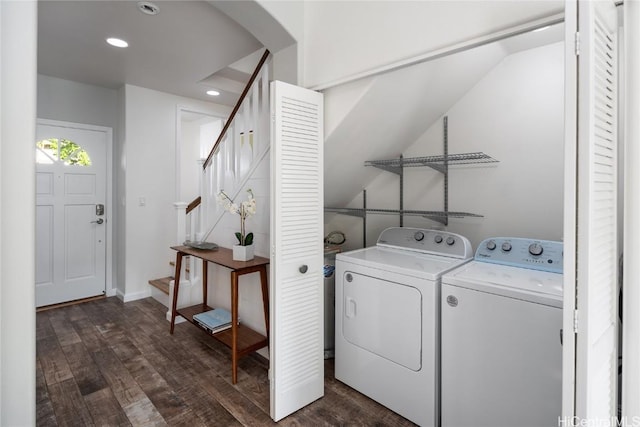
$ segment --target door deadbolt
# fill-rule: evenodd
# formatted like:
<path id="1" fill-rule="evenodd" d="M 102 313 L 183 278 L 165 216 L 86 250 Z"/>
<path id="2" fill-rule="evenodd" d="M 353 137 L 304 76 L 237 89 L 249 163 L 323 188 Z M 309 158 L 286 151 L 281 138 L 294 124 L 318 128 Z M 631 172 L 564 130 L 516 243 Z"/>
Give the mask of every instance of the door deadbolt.
<path id="1" fill-rule="evenodd" d="M 96 204 L 96 208 L 95 206 L 96 212 L 96 216 L 100 216 L 104 215 L 104 204 Z"/>

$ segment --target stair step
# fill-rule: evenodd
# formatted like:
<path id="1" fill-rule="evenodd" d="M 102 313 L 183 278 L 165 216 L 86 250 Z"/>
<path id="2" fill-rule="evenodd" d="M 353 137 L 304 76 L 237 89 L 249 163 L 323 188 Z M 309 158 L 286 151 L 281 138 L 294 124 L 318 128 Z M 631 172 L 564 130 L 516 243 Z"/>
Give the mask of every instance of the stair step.
<path id="1" fill-rule="evenodd" d="M 170 283 L 170 282 L 175 279 L 171 276 L 170 276 L 162 278 L 149 280 L 148 283 L 168 295 L 169 295 Z"/>

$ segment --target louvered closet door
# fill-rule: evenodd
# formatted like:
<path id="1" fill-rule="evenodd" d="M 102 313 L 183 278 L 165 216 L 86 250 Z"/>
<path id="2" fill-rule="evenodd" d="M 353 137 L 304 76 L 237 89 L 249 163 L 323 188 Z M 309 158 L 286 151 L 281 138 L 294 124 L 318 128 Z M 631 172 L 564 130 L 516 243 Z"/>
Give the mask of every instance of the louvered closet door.
<path id="1" fill-rule="evenodd" d="M 567 7 L 567 26 L 578 26 L 577 68 L 578 72 L 577 101 L 573 107 L 577 108 L 577 155 L 566 162 L 574 162 L 577 169 L 577 183 L 575 187 L 575 211 L 565 215 L 575 215 L 577 222 L 575 229 L 565 229 L 565 236 L 575 233 L 575 283 L 565 283 L 565 288 L 575 284 L 577 318 L 575 378 L 575 416 L 587 420 L 611 420 L 616 414 L 617 354 L 617 270 L 618 266 L 617 235 L 617 101 L 618 69 L 617 12 L 613 1 L 580 1 Z M 571 245 L 573 238 L 565 239 L 565 245 Z M 572 387 L 565 381 L 564 387 Z M 565 292 L 568 297 L 573 292 Z M 573 124 L 568 120 L 567 127 Z"/>
<path id="2" fill-rule="evenodd" d="M 323 96 L 319 93 L 281 82 L 271 82 L 272 141 L 271 154 L 271 278 L 270 283 L 271 331 L 270 340 L 271 417 L 277 421 L 324 395 L 323 323 Z"/>

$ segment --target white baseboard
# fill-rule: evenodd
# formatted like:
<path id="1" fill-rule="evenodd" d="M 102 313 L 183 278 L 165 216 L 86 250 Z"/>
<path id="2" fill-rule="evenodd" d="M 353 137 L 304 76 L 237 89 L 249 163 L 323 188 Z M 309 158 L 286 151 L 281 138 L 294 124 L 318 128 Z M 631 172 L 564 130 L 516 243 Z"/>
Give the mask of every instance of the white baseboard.
<path id="1" fill-rule="evenodd" d="M 109 288 L 111 289 L 106 289 L 105 296 L 108 297 L 112 297 L 117 295 L 117 289 L 115 288 Z"/>
<path id="2" fill-rule="evenodd" d="M 142 291 L 143 292 L 129 293 L 124 294 L 119 290 L 118 289 L 115 295 L 125 303 L 149 297 L 151 296 L 151 294 L 150 290 Z"/>

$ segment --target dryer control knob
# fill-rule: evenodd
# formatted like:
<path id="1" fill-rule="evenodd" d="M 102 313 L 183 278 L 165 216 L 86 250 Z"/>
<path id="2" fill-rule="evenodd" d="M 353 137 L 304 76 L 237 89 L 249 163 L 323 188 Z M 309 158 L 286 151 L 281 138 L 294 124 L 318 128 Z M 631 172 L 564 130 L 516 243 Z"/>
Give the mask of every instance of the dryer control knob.
<path id="1" fill-rule="evenodd" d="M 434 238 L 435 243 L 439 244 L 440 243 L 443 241 L 443 237 L 440 235 L 436 235 Z"/>
<path id="2" fill-rule="evenodd" d="M 512 247 L 512 245 L 508 242 L 504 242 L 503 244 L 502 242 L 501 249 L 506 252 L 507 252 L 511 251 Z"/>
<path id="3" fill-rule="evenodd" d="M 538 243 L 532 243 L 529 247 L 528 249 L 530 254 L 536 256 L 538 256 L 542 254 L 543 252 L 543 246 Z"/>
<path id="4" fill-rule="evenodd" d="M 446 240 L 447 245 L 451 245 L 450 246 L 454 244 L 455 243 L 455 239 L 452 237 L 448 237 Z"/>
<path id="5" fill-rule="evenodd" d="M 486 247 L 487 249 L 492 251 L 496 249 L 496 245 L 495 241 L 491 240 L 486 243 Z"/>
<path id="6" fill-rule="evenodd" d="M 422 241 L 424 238 L 424 233 L 420 231 L 417 231 L 414 235 L 414 239 L 417 241 Z"/>

